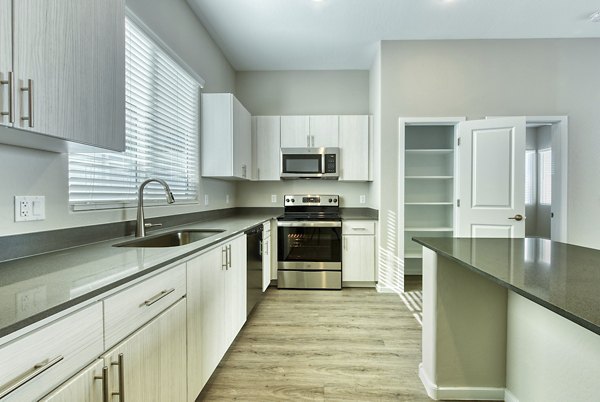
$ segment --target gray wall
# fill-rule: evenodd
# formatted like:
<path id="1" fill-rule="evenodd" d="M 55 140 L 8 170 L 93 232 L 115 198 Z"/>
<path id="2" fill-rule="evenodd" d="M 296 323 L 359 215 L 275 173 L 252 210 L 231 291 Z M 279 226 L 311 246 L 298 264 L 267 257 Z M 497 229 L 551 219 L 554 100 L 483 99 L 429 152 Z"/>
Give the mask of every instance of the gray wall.
<path id="1" fill-rule="evenodd" d="M 259 72 L 238 72 L 236 80 L 236 96 L 252 115 L 286 115 L 369 114 L 369 71 L 261 71 Z M 238 194 L 237 204 L 241 206 L 282 206 L 281 196 L 285 194 L 302 193 L 330 193 L 342 195 L 342 206 L 358 207 L 373 206 L 369 192 L 370 183 L 349 183 L 326 181 L 287 181 L 285 182 L 242 182 L 237 186 Z M 359 204 L 360 195 L 367 195 L 367 204 Z M 277 195 L 277 203 L 271 203 L 271 194 Z"/>
<path id="2" fill-rule="evenodd" d="M 600 248 L 598 229 L 600 225 L 600 187 L 596 184 L 600 173 L 600 164 L 595 163 L 600 145 L 600 122 L 596 108 L 600 101 L 598 71 L 600 71 L 600 39 L 581 39 L 577 40 L 466 40 L 432 41 L 383 41 L 381 45 L 381 154 L 374 159 L 380 163 L 381 174 L 380 209 L 380 243 L 391 255 L 397 255 L 397 235 L 395 226 L 397 207 L 398 117 L 441 116 L 466 116 L 471 120 L 489 115 L 569 115 L 569 157 L 568 240 L 572 243 Z"/>
<path id="3" fill-rule="evenodd" d="M 68 198 L 67 155 L 0 145 L 0 180 L 3 184 L 3 190 L 0 196 L 0 235 L 23 233 L 45 230 L 135 219 L 135 209 L 124 209 L 84 212 L 73 212 L 68 209 Z M 170 47 L 191 67 L 206 80 L 205 92 L 233 92 L 235 84 L 235 72 L 218 47 L 195 17 L 185 0 L 127 0 L 127 6 L 140 18 Z M 235 184 L 216 180 L 201 179 L 199 187 L 201 200 L 204 194 L 209 194 L 210 202 L 208 207 L 198 204 L 148 208 L 147 217 L 183 213 L 233 206 L 235 201 Z M 46 195 L 46 221 L 14 223 L 14 202 L 12 198 L 16 195 Z M 230 205 L 225 204 L 225 194 L 230 194 L 233 201 Z"/>

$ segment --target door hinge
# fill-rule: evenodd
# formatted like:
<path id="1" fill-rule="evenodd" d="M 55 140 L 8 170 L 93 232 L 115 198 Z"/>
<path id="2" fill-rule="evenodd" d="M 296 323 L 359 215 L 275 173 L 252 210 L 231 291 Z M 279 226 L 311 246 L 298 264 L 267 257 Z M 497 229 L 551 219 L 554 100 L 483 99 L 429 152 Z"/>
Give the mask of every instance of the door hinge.
<path id="1" fill-rule="evenodd" d="M 456 206 L 459 207 L 460 207 L 460 199 L 457 199 L 456 202 Z"/>
<path id="2" fill-rule="evenodd" d="M 459 137 L 458 136 L 457 142 L 457 146 L 460 146 L 461 142 L 461 138 Z"/>

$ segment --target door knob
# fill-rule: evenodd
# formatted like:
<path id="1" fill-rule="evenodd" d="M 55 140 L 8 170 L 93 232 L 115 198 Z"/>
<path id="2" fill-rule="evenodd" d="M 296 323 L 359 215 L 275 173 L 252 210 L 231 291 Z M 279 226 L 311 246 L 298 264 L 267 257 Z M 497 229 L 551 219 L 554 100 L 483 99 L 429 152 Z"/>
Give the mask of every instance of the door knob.
<path id="1" fill-rule="evenodd" d="M 514 217 L 510 217 L 507 219 L 513 219 L 517 221 L 520 221 L 526 218 L 520 214 L 516 214 Z"/>

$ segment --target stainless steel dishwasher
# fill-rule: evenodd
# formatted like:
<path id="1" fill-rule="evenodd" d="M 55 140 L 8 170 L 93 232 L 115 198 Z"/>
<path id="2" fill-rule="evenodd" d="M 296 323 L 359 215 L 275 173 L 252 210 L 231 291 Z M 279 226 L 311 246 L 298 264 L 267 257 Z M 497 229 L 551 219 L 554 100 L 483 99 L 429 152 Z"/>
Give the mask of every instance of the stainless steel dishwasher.
<path id="1" fill-rule="evenodd" d="M 262 256 L 262 250 L 263 228 L 262 223 L 246 231 L 247 249 L 247 317 L 263 296 L 262 289 L 262 271 L 263 267 Z"/>

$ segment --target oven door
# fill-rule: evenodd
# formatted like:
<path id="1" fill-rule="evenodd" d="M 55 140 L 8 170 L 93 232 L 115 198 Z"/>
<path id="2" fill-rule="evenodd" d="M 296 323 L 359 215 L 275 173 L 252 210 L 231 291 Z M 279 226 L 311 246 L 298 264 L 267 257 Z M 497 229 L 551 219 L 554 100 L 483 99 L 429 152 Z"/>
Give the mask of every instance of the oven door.
<path id="1" fill-rule="evenodd" d="M 342 237 L 341 221 L 278 221 L 278 270 L 330 270 L 341 271 Z"/>

